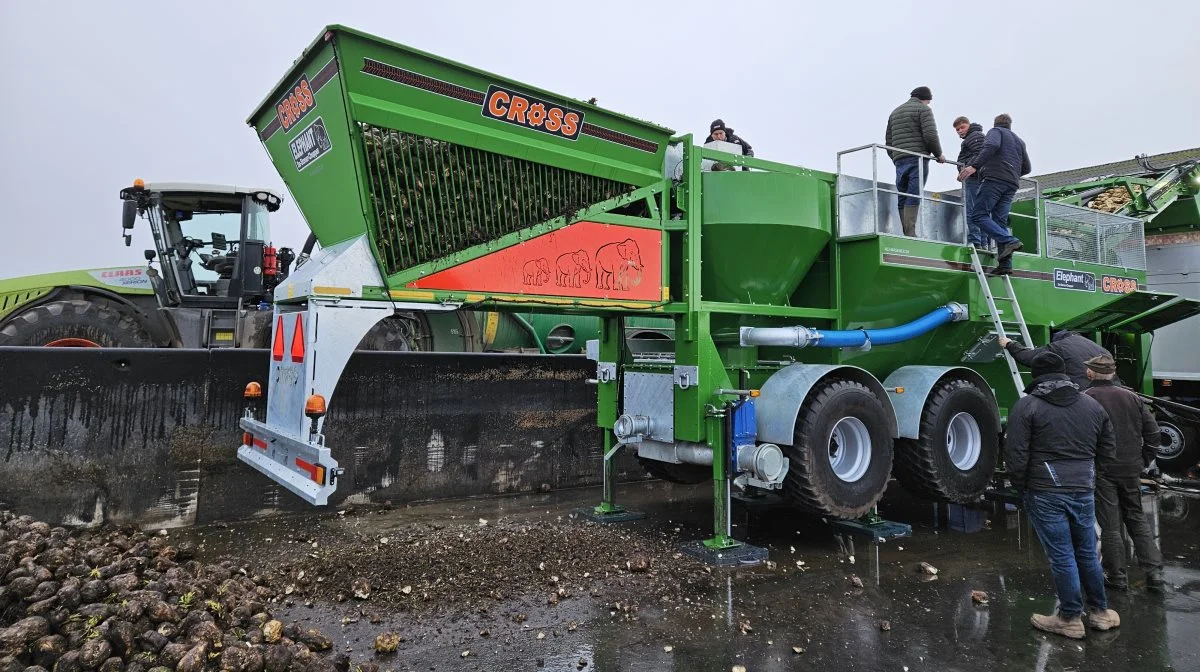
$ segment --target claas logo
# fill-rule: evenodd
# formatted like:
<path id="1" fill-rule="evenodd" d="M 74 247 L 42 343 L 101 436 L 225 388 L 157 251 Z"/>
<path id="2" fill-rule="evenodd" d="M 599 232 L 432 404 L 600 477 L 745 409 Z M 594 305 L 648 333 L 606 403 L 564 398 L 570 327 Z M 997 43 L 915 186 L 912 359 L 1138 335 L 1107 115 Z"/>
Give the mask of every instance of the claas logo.
<path id="1" fill-rule="evenodd" d="M 583 123 L 584 114 L 581 112 L 493 85 L 488 90 L 481 113 L 486 117 L 506 122 L 573 140 L 577 139 Z"/>
<path id="2" fill-rule="evenodd" d="M 307 115 L 315 106 L 315 98 L 306 77 L 302 77 L 283 97 L 276 105 L 278 118 L 284 131 L 288 131 Z"/>

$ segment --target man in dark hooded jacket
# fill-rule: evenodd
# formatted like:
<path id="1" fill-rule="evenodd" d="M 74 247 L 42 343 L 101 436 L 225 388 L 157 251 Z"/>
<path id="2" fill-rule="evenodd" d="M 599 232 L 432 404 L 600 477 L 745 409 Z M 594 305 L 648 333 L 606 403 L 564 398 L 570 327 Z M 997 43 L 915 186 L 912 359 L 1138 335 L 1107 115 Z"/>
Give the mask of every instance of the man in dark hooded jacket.
<path id="1" fill-rule="evenodd" d="M 722 119 L 716 119 L 710 125 L 710 133 L 704 144 L 715 141 L 723 141 L 735 144 L 741 147 L 743 156 L 754 157 L 754 152 L 752 146 L 742 138 L 734 133 L 733 129 L 726 126 Z"/>
<path id="2" fill-rule="evenodd" d="M 1052 615 L 1033 614 L 1031 624 L 1037 629 L 1078 639 L 1085 637 L 1083 591 L 1086 591 L 1088 626 L 1101 631 L 1120 626 L 1119 614 L 1108 608 L 1104 577 L 1096 551 L 1094 497 L 1097 461 L 1113 460 L 1115 453 L 1115 436 L 1109 416 L 1098 402 L 1080 392 L 1067 376 L 1062 358 L 1052 352 L 1040 352 L 1032 360 L 1033 379 L 1024 396 L 1013 405 L 1008 417 L 1004 454 L 1007 477 L 1015 487 L 1024 492 L 1025 507 L 1049 561 L 1059 603 L 1058 611 Z"/>
<path id="3" fill-rule="evenodd" d="M 1051 352 L 1064 359 L 1067 377 L 1081 390 L 1086 389 L 1090 383 L 1086 370 L 1085 360 L 1102 355 L 1112 357 L 1112 354 L 1100 345 L 1076 332 L 1064 329 L 1054 334 L 1049 345 L 1032 348 L 1028 348 L 1005 337 L 999 339 L 999 345 L 1007 350 L 1019 364 L 1030 367 L 1034 357 L 1043 352 Z"/>
<path id="4" fill-rule="evenodd" d="M 953 121 L 953 127 L 962 141 L 956 162 L 960 167 L 964 167 L 972 162 L 982 149 L 985 139 L 982 124 L 972 123 L 966 116 L 961 116 Z M 982 181 L 976 174 L 964 179 L 960 179 L 963 185 L 964 218 L 968 228 L 968 244 L 972 245 L 979 251 L 986 251 L 990 238 L 982 232 L 972 217 L 973 205 L 979 201 L 979 191 Z"/>
<path id="5" fill-rule="evenodd" d="M 999 114 L 994 121 L 994 127 L 987 133 L 983 147 L 970 164 L 961 171 L 959 177 L 964 180 L 978 173 L 982 181 L 979 193 L 978 207 L 973 210 L 975 225 L 997 242 L 997 266 L 992 273 L 1000 275 L 1012 274 L 1011 254 L 1023 248 L 1021 241 L 1009 232 L 1008 223 L 1012 202 L 1020 183 L 1021 177 L 1031 172 L 1031 165 L 1024 141 L 1011 130 L 1012 120 L 1008 114 Z"/>
<path id="6" fill-rule="evenodd" d="M 1147 588 L 1158 591 L 1164 584 L 1161 553 L 1143 511 L 1140 487 L 1140 473 L 1155 459 L 1160 439 L 1160 430 L 1151 412 L 1134 392 L 1114 384 L 1116 364 L 1111 356 L 1101 355 L 1086 360 L 1087 373 L 1092 382 L 1085 394 L 1098 401 L 1108 414 L 1113 424 L 1116 440 L 1116 458 L 1101 463 L 1096 489 L 1096 511 L 1102 534 L 1101 563 L 1106 575 L 1106 586 L 1120 591 L 1128 588 L 1126 565 L 1127 553 L 1122 526 L 1127 530 L 1140 564 L 1145 571 Z"/>

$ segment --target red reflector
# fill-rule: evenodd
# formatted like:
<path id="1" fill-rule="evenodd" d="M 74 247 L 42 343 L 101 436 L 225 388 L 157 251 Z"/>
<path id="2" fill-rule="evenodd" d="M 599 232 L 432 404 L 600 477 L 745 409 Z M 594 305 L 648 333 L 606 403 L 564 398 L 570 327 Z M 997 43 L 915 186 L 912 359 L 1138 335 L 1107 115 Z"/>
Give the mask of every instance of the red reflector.
<path id="1" fill-rule="evenodd" d="M 290 348 L 291 361 L 296 363 L 303 362 L 305 353 L 304 346 L 304 338 L 302 318 L 298 313 L 296 320 L 296 324 Z"/>
<path id="2" fill-rule="evenodd" d="M 254 446 L 260 449 L 266 450 L 267 446 L 266 442 L 262 439 L 254 438 L 253 443 Z"/>
<path id="3" fill-rule="evenodd" d="M 253 438 L 250 433 L 243 433 L 242 442 L 243 445 L 248 446 L 252 444 Z"/>
<path id="4" fill-rule="evenodd" d="M 299 458 L 295 458 L 295 462 L 298 467 L 308 473 L 311 480 L 320 483 L 318 479 L 318 471 L 324 472 L 324 469 Z"/>
<path id="5" fill-rule="evenodd" d="M 275 332 L 272 349 L 272 358 L 276 361 L 282 361 L 284 353 L 283 317 L 279 315 L 275 328 Z"/>

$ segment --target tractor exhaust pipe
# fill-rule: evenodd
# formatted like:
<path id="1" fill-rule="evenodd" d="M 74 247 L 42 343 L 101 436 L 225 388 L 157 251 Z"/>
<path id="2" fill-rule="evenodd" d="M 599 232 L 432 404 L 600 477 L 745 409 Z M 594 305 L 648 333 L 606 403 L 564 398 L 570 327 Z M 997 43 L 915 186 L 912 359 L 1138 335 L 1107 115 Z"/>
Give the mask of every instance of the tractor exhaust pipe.
<path id="1" fill-rule="evenodd" d="M 742 327 L 739 332 L 741 346 L 779 346 L 800 348 L 813 347 L 869 349 L 872 345 L 888 345 L 913 339 L 949 322 L 962 321 L 968 318 L 967 308 L 963 304 L 949 303 L 934 310 L 922 317 L 903 325 L 881 329 L 835 330 L 824 331 L 801 326 L 770 328 Z"/>

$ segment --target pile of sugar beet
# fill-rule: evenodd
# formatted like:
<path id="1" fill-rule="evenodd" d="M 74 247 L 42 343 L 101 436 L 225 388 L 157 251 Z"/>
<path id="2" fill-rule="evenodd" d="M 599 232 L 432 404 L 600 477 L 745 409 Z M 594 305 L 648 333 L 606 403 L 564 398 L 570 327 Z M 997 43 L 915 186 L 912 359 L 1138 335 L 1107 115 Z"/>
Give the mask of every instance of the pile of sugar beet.
<path id="1" fill-rule="evenodd" d="M 346 670 L 349 658 L 330 652 L 331 640 L 320 632 L 272 620 L 268 606 L 274 593 L 262 578 L 250 574 L 235 560 L 205 566 L 193 559 L 195 548 L 188 541 L 172 546 L 166 536 L 110 527 L 70 530 L 0 510 L 0 672 L 78 671 L 137 672 L 220 670 L 235 672 L 281 672 L 285 670 Z"/>

